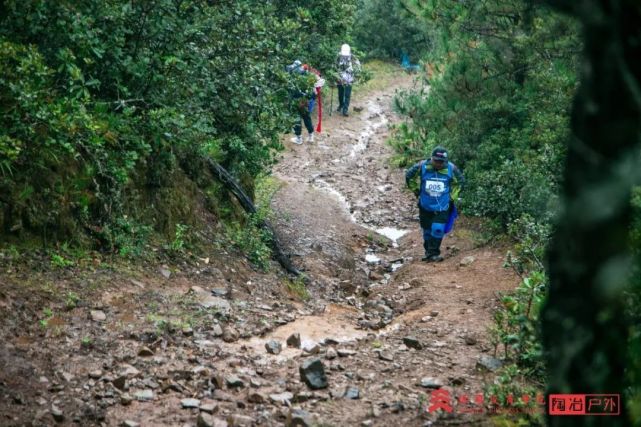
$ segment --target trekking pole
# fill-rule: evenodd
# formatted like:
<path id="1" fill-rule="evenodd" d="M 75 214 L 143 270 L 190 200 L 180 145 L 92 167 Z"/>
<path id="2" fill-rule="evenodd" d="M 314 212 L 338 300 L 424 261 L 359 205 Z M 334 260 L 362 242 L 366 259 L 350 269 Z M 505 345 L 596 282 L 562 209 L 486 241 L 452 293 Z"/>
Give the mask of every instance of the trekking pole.
<path id="1" fill-rule="evenodd" d="M 330 105 L 330 109 L 329 113 L 330 117 L 332 115 L 333 107 L 333 94 L 334 86 L 331 86 Z"/>

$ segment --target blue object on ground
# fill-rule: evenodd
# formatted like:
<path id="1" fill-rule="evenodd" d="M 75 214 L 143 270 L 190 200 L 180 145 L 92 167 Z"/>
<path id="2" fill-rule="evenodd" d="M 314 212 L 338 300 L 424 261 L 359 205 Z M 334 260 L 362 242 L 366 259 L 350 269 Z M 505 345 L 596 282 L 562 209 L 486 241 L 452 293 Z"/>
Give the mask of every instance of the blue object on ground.
<path id="1" fill-rule="evenodd" d="M 420 69 L 420 65 L 415 64 L 411 64 L 408 53 L 403 52 L 401 56 L 401 65 L 406 71 L 415 72 L 419 71 Z"/>

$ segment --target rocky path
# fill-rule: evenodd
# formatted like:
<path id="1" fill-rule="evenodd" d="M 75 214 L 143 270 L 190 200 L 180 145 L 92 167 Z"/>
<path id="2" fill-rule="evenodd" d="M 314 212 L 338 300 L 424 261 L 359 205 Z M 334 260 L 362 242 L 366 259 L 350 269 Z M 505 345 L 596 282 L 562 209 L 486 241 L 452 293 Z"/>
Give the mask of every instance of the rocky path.
<path id="1" fill-rule="evenodd" d="M 326 334 L 314 332 L 316 340 L 340 341 L 340 331 L 351 331 L 351 341 L 323 348 L 325 362 L 330 372 L 329 397 L 308 406 L 331 425 L 416 425 L 448 423 L 448 419 L 428 412 L 431 390 L 443 387 L 454 396 L 467 396 L 472 401 L 483 389 L 486 372 L 491 371 L 495 362 L 487 331 L 498 291 L 508 291 L 516 285 L 517 279 L 502 267 L 504 251 L 474 247 L 473 232 L 461 226 L 444 240 L 445 261 L 436 265 L 419 262 L 423 250 L 414 198 L 405 188 L 403 171 L 390 166 L 391 149 L 385 143 L 391 125 L 399 120 L 390 110 L 395 90 L 413 84 L 409 76 L 401 76 L 389 89 L 372 94 L 356 102 L 357 111 L 347 118 L 335 114 L 326 124 L 327 131 L 312 144 L 292 145 L 276 169 L 276 175 L 286 183 L 274 201 L 275 211 L 283 213 L 279 226 L 288 243 L 318 287 L 314 293 L 341 305 L 342 311 L 338 316 L 336 306 L 319 320 L 331 319 L 334 329 Z M 454 415 L 453 422 L 483 423 L 484 416 Z M 334 358 L 336 348 L 350 349 L 350 356 Z M 304 335 L 309 324 L 299 332 Z"/>
<path id="2" fill-rule="evenodd" d="M 0 340 L 0 425 L 165 426 L 357 426 L 361 425 L 410 426 L 484 423 L 486 416 L 463 414 L 463 406 L 455 406 L 453 413 L 429 413 L 432 391 L 440 389 L 472 400 L 491 376 L 494 351 L 487 334 L 498 291 L 513 289 L 518 279 L 502 268 L 503 250 L 474 246 L 473 232 L 461 225 L 444 242 L 446 260 L 438 264 L 420 263 L 422 248 L 414 199 L 404 188 L 402 171 L 388 165 L 391 149 L 384 144 L 391 125 L 398 120 L 390 110 L 395 88 L 411 86 L 411 77 L 402 74 L 388 89 L 368 94 L 354 92 L 354 112 L 350 117 L 326 116 L 324 130 L 314 143 L 297 146 L 285 141 L 286 149 L 274 173 L 282 185 L 273 200 L 277 229 L 294 262 L 306 272 L 308 299 L 301 299 L 301 285 L 285 277 L 275 265 L 270 274 L 257 271 L 224 244 L 206 255 L 162 266 L 96 266 L 52 272 L 14 265 L 6 254 L 0 254 Z"/>

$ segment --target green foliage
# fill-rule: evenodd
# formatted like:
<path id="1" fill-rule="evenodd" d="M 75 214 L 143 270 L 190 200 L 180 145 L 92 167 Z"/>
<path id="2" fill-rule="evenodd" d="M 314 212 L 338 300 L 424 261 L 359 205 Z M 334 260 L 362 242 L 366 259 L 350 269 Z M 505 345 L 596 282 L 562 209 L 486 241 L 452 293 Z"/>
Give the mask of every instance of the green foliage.
<path id="1" fill-rule="evenodd" d="M 80 300 L 80 298 L 78 294 L 72 291 L 68 291 L 66 294 L 65 301 L 65 306 L 67 310 L 70 310 L 75 308 Z"/>
<path id="2" fill-rule="evenodd" d="M 522 414 L 518 414 L 515 420 L 513 414 L 511 420 L 504 423 L 499 423 L 498 420 L 493 419 L 493 425 L 518 426 L 545 426 L 543 411 L 537 408 L 536 397 L 538 394 L 542 394 L 542 390 L 531 385 L 531 381 L 525 377 L 516 365 L 509 365 L 501 369 L 495 380 L 485 388 L 485 395 L 496 397 L 498 405 L 497 409 L 518 408 L 522 411 Z M 527 403 L 523 401 L 522 396 L 528 396 Z"/>
<path id="3" fill-rule="evenodd" d="M 512 267 L 519 276 L 523 277 L 523 275 L 533 271 L 544 271 L 544 255 L 551 232 L 551 227 L 549 223 L 543 223 L 528 215 L 523 216 L 512 222 L 508 230 L 508 234 L 515 241 L 514 254 L 512 251 L 508 252 L 506 266 Z"/>
<path id="4" fill-rule="evenodd" d="M 556 208 L 555 196 L 561 175 L 562 162 L 569 133 L 569 109 L 576 84 L 577 53 L 580 49 L 576 25 L 568 18 L 553 13 L 528 1 L 448 2 L 433 0 L 420 6 L 423 15 L 430 18 L 438 30 L 438 41 L 426 58 L 433 70 L 429 87 L 407 91 L 397 98 L 395 104 L 397 110 L 410 118 L 408 122 L 397 127 L 391 143 L 397 152 L 396 163 L 403 166 L 425 157 L 437 144 L 449 148 L 454 162 L 464 169 L 468 182 L 463 204 L 464 212 L 497 220 L 503 227 L 525 214 L 538 218 L 542 222 L 549 220 Z"/>
<path id="5" fill-rule="evenodd" d="M 287 290 L 302 300 L 306 301 L 311 297 L 306 287 L 306 280 L 307 280 L 306 276 L 301 274 L 297 277 L 293 279 L 286 279 Z"/>
<path id="6" fill-rule="evenodd" d="M 93 345 L 93 340 L 92 338 L 88 336 L 84 336 L 81 340 L 81 347 L 84 348 L 91 348 Z"/>
<path id="7" fill-rule="evenodd" d="M 403 53 L 407 53 L 414 64 L 425 55 L 431 47 L 431 36 L 429 23 L 417 17 L 406 1 L 400 0 L 360 0 L 352 34 L 356 46 L 370 58 L 391 59 L 399 62 Z"/>
<path id="8" fill-rule="evenodd" d="M 169 245 L 168 249 L 173 252 L 181 252 L 185 249 L 186 245 L 185 239 L 187 234 L 188 226 L 183 224 L 176 224 L 175 236 L 173 240 Z"/>
<path id="9" fill-rule="evenodd" d="M 39 324 L 42 329 L 45 329 L 48 325 L 49 321 L 54 315 L 53 310 L 49 308 L 44 308 L 43 311 L 44 318 L 43 318 L 39 320 Z"/>
<path id="10" fill-rule="evenodd" d="M 107 245 L 112 251 L 117 253 L 123 257 L 140 256 L 144 254 L 144 249 L 152 230 L 150 226 L 140 224 L 126 215 L 113 219 L 101 232 Z"/>
<path id="11" fill-rule="evenodd" d="M 501 345 L 504 358 L 514 360 L 516 364 L 534 378 L 541 378 L 543 374 L 543 362 L 538 321 L 539 313 L 545 298 L 546 278 L 543 273 L 535 272 L 523 280 L 514 293 L 501 296 L 501 306 L 494 314 L 495 325 L 492 331 L 492 340 L 496 350 Z"/>
<path id="12" fill-rule="evenodd" d="M 65 257 L 61 255 L 56 253 L 52 253 L 51 256 L 51 263 L 52 267 L 57 268 L 64 268 L 75 265 L 73 261 L 65 258 Z"/>
<path id="13" fill-rule="evenodd" d="M 259 268 L 264 271 L 268 270 L 272 253 L 270 247 L 272 235 L 265 229 L 259 227 L 261 220 L 258 214 L 254 214 L 247 217 L 246 223 L 242 226 L 238 224 L 231 224 L 226 227 L 226 234 L 231 243 L 247 256 L 250 261 Z"/>
<path id="14" fill-rule="evenodd" d="M 630 335 L 630 341 L 628 349 L 628 360 L 629 366 L 626 376 L 627 389 L 626 393 L 629 403 L 629 408 L 633 421 L 633 425 L 641 425 L 641 187 L 637 186 L 633 192 L 632 202 L 633 212 L 633 221 L 630 235 L 632 252 L 634 258 L 633 269 L 630 280 L 631 285 L 627 294 L 627 300 L 626 315 L 631 326 Z"/>
<path id="15" fill-rule="evenodd" d="M 269 176 L 261 175 L 256 178 L 256 190 L 255 205 L 257 209 L 256 213 L 251 215 L 247 215 L 244 224 L 231 224 L 226 227 L 226 233 L 227 237 L 239 250 L 245 254 L 252 263 L 262 270 L 267 271 L 272 253 L 271 247 L 272 239 L 271 233 L 266 229 L 260 226 L 265 222 L 273 219 L 273 213 L 270 207 L 271 201 L 274 195 L 280 188 L 283 184 L 274 178 Z"/>
<path id="16" fill-rule="evenodd" d="M 287 119 L 287 77 L 283 67 L 297 57 L 323 70 L 330 70 L 338 49 L 352 23 L 355 1 L 321 0 L 307 6 L 288 1 L 228 0 L 217 2 L 158 0 L 151 2 L 108 1 L 50 2 L 38 0 L 25 3 L 11 0 L 0 5 L 0 157 L 0 226 L 3 232 L 19 233 L 28 232 L 41 236 L 45 244 L 52 240 L 73 240 L 126 254 L 139 253 L 142 242 L 154 225 L 159 232 L 172 229 L 182 218 L 145 218 L 139 205 L 149 198 L 161 206 L 182 173 L 202 188 L 210 188 L 212 179 L 202 161 L 202 156 L 210 155 L 237 176 L 254 176 L 271 168 L 275 151 L 280 150 L 279 133 L 290 125 Z M 122 222 L 127 215 L 136 218 L 137 227 Z"/>

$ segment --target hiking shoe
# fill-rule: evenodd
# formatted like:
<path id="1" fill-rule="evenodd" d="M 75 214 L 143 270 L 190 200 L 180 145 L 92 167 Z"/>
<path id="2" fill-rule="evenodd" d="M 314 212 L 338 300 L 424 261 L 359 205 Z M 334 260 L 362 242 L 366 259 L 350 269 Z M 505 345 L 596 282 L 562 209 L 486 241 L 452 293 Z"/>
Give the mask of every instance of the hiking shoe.
<path id="1" fill-rule="evenodd" d="M 299 145 L 303 143 L 302 137 L 301 135 L 297 135 L 297 136 L 291 139 L 291 141 L 295 144 Z"/>
<path id="2" fill-rule="evenodd" d="M 336 111 L 340 113 L 341 113 L 343 109 L 342 105 L 338 107 Z"/>
<path id="3" fill-rule="evenodd" d="M 442 256 L 438 255 L 427 255 L 423 257 L 422 256 L 421 261 L 426 262 L 440 262 L 444 260 L 444 259 Z"/>
<path id="4" fill-rule="evenodd" d="M 307 139 L 308 144 L 309 143 L 313 143 L 314 141 L 314 134 L 312 133 L 310 133 Z"/>
<path id="5" fill-rule="evenodd" d="M 347 109 L 343 109 L 342 114 L 345 118 L 346 117 L 350 115 L 348 114 Z"/>

